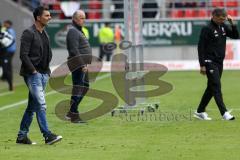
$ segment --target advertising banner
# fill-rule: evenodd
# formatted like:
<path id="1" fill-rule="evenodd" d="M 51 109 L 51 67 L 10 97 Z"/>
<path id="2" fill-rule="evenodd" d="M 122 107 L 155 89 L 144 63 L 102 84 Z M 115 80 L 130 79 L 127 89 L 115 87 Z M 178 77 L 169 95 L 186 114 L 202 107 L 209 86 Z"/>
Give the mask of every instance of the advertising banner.
<path id="1" fill-rule="evenodd" d="M 207 21 L 201 20 L 196 21 L 190 20 L 185 21 L 147 21 L 143 22 L 142 35 L 143 33 L 143 44 L 146 46 L 162 46 L 183 45 L 193 45 L 197 44 L 200 31 L 203 25 L 207 25 Z M 60 23 L 59 21 L 53 21 L 47 26 L 47 31 L 50 37 L 51 43 L 52 48 L 60 48 L 65 47 L 65 41 L 68 28 L 71 21 L 65 21 Z M 86 22 L 86 25 L 85 25 L 89 32 L 89 41 L 92 46 L 99 46 L 98 39 L 98 33 L 100 28 L 104 25 L 104 21 L 99 22 Z M 119 27 L 124 38 L 124 22 L 112 22 L 110 26 L 114 29 Z"/>

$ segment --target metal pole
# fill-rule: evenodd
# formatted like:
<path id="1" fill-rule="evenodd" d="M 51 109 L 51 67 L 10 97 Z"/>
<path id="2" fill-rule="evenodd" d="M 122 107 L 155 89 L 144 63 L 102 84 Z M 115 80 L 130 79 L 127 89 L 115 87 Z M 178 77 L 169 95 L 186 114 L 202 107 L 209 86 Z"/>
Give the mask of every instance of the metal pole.
<path id="1" fill-rule="evenodd" d="M 125 34 L 125 40 L 133 42 L 132 43 L 132 47 L 130 50 L 131 52 L 128 50 L 125 52 L 128 58 L 129 69 L 128 72 L 134 73 L 128 77 L 132 78 L 137 76 L 141 76 L 139 73 L 144 70 L 143 62 L 143 48 L 142 27 L 142 0 L 124 0 L 124 14 Z M 144 92 L 144 81 L 142 78 L 140 81 L 137 79 L 135 80 L 131 80 L 129 84 L 127 80 L 126 79 L 125 91 L 126 95 L 126 99 L 130 101 L 127 102 L 132 102 L 131 98 L 135 98 L 135 96 L 130 94 L 129 93 L 129 89 L 133 86 L 138 86 L 140 85 L 142 87 L 137 87 L 137 92 L 139 89 Z M 138 98 L 137 100 L 136 98 L 137 102 L 138 104 Z M 144 97 L 144 95 L 141 96 Z"/>
<path id="2" fill-rule="evenodd" d="M 131 22 L 130 24 L 131 16 L 130 12 L 131 12 L 130 0 L 124 0 L 124 19 L 125 31 L 125 35 L 124 37 L 125 41 L 131 41 L 131 36 L 128 34 L 130 34 L 129 31 L 131 27 Z M 130 96 L 129 92 L 130 84 L 129 85 L 128 80 L 125 79 L 125 99 L 128 103 L 130 100 Z M 126 64 L 130 63 L 129 62 L 129 50 L 125 50 L 125 54 L 126 54 L 128 59 L 127 60 L 125 63 Z M 125 69 L 126 67 L 126 72 L 129 72 L 130 69 L 128 68 L 131 66 L 126 66 Z"/>

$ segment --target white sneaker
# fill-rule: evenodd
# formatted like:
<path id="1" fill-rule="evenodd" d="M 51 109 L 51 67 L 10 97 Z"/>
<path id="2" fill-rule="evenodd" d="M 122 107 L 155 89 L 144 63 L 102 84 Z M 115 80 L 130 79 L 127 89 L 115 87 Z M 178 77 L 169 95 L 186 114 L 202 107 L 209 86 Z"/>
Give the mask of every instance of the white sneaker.
<path id="1" fill-rule="evenodd" d="M 234 116 L 230 114 L 230 111 L 226 111 L 228 112 L 225 112 L 223 116 L 223 120 L 234 120 L 236 118 Z"/>
<path id="2" fill-rule="evenodd" d="M 194 117 L 199 119 L 202 120 L 211 120 L 213 119 L 207 116 L 209 115 L 205 112 L 198 113 L 197 111 L 195 112 L 194 113 Z"/>

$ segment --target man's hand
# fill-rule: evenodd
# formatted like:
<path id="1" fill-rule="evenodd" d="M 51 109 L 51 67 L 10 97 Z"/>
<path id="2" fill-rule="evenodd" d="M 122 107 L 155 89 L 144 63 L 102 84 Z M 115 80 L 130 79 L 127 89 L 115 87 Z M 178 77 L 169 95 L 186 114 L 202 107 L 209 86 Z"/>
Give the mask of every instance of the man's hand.
<path id="1" fill-rule="evenodd" d="M 83 72 L 87 72 L 88 70 L 88 69 L 87 65 L 83 67 L 82 70 Z"/>
<path id="2" fill-rule="evenodd" d="M 227 19 L 231 25 L 234 25 L 235 23 L 233 17 L 231 15 L 227 15 Z"/>
<path id="3" fill-rule="evenodd" d="M 200 68 L 200 72 L 202 75 L 206 75 L 206 67 L 205 66 L 201 66 Z"/>

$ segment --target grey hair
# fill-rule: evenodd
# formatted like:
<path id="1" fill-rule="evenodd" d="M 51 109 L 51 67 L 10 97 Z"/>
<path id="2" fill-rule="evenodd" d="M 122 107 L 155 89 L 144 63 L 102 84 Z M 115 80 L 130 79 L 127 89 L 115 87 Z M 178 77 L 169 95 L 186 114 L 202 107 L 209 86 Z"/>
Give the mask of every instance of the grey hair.
<path id="1" fill-rule="evenodd" d="M 76 19 L 79 15 L 84 14 L 86 13 L 82 10 L 78 10 L 76 11 L 75 11 L 72 17 L 72 19 Z"/>

